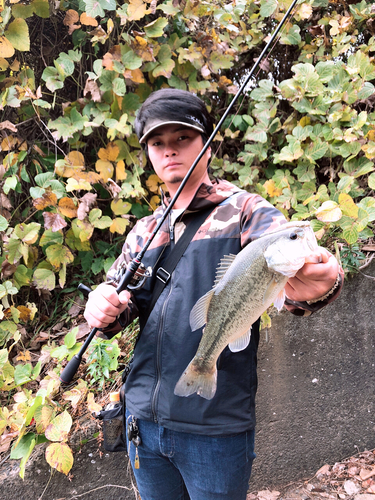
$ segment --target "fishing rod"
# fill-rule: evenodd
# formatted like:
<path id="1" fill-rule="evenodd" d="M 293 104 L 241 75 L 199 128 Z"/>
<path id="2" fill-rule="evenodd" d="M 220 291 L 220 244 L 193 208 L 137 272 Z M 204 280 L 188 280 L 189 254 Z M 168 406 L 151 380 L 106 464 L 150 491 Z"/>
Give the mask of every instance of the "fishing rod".
<path id="1" fill-rule="evenodd" d="M 185 176 L 175 194 L 158 223 L 143 247 L 137 255 L 120 274 L 118 283 L 116 290 L 117 294 L 126 289 L 136 289 L 142 286 L 146 278 L 151 276 L 150 271 L 143 266 L 142 260 L 150 245 L 161 227 L 164 223 L 178 198 L 196 167 L 210 146 L 221 127 L 239 98 L 244 91 L 250 80 L 282 28 L 294 8 L 299 0 L 294 0 L 290 6 L 268 41 L 266 45 L 237 92 L 202 149 Z M 65 384 L 69 384 L 77 371 L 81 362 L 82 357 L 98 330 L 98 328 L 93 328 L 78 353 L 72 358 L 64 369 L 60 376 L 60 380 Z M 87 294 L 92 290 L 80 284 L 79 289 Z"/>

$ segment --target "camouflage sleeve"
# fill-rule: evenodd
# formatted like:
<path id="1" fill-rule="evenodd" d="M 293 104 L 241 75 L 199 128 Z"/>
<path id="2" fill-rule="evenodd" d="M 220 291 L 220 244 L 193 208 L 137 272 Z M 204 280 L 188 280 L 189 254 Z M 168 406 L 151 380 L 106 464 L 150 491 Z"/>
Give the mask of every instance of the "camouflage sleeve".
<path id="1" fill-rule="evenodd" d="M 278 210 L 274 206 L 259 195 L 252 195 L 248 194 L 242 206 L 242 217 L 241 246 L 244 247 L 250 242 L 258 238 L 266 233 L 274 230 L 283 224 L 287 222 L 283 214 Z"/>

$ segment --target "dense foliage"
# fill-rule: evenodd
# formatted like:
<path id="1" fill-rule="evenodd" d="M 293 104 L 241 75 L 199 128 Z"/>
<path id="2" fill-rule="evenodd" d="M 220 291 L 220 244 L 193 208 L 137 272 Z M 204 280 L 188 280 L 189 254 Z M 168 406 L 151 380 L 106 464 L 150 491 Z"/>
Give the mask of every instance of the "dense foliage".
<path id="1" fill-rule="evenodd" d="M 50 465 L 67 474 L 74 460 L 67 438 L 73 422 L 83 403 L 91 410 L 97 407 L 90 384 L 98 382 L 103 385 L 117 365 L 119 346 L 97 343 L 88 369 L 72 390 L 62 393 L 58 376 L 62 366 L 79 348 L 77 319 L 64 315 L 72 330 L 61 342 L 49 334 L 51 327 L 64 316 L 62 312 L 81 299 L 75 290 L 83 275 L 87 286 L 100 283 L 119 251 L 125 235 L 136 219 L 150 212 L 160 201 L 159 192 L 160 180 L 152 173 L 132 128 L 137 110 L 151 91 L 167 86 L 194 91 L 206 101 L 217 121 L 292 0 L 209 0 L 130 0 L 123 3 L 112 0 L 63 0 L 59 2 L 13 0 L 9 5 L 1 4 L 0 41 L 0 192 L 1 268 L 0 301 L 0 390 L 2 406 L 0 413 L 0 451 L 6 452 L 12 444 L 11 458 L 21 459 L 21 474 L 35 444 L 49 440 L 45 455 Z M 340 257 L 348 273 L 357 267 L 373 238 L 375 214 L 375 59 L 375 7 L 370 0 L 340 2 L 324 0 L 309 0 L 298 4 L 270 56 L 263 62 L 256 80 L 239 101 L 235 112 L 216 136 L 212 173 L 267 198 L 289 218 L 311 220 L 318 239 Z"/>

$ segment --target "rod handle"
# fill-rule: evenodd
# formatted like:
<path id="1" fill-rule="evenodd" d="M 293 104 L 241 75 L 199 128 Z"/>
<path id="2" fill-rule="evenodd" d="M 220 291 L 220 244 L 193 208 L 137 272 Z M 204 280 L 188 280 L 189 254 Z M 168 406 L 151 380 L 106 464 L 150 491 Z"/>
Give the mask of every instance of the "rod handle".
<path id="1" fill-rule="evenodd" d="M 79 353 L 74 356 L 73 357 L 66 366 L 60 375 L 60 381 L 64 384 L 69 384 L 72 380 L 78 369 L 82 358 L 79 354 Z"/>

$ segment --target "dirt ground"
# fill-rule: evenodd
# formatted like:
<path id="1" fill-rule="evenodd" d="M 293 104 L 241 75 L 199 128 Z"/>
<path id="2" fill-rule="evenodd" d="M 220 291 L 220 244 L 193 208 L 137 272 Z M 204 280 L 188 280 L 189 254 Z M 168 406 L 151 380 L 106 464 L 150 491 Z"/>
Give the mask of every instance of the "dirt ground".
<path id="1" fill-rule="evenodd" d="M 248 493 L 247 500 L 311 500 L 318 499 L 343 500 L 375 500 L 375 450 L 363 452 L 332 465 L 327 464 L 320 468 L 312 478 L 288 484 L 282 486 L 277 489 L 267 489 L 260 491 Z"/>
<path id="2" fill-rule="evenodd" d="M 30 463 L 27 467 L 24 481 L 18 475 L 18 465 L 16 461 L 5 460 L 0 468 L 1 500 L 72 500 L 76 499 L 105 500 L 140 500 L 135 485 L 125 453 L 111 453 L 103 452 L 97 439 L 92 439 L 81 447 L 75 458 L 75 462 L 71 472 L 67 477 L 51 469 L 43 457 L 44 451 L 42 446 L 32 457 Z M 267 484 L 261 491 L 252 491 L 251 486 L 246 500 L 314 500 L 318 499 L 339 500 L 375 500 L 375 450 L 363 452 L 334 464 L 325 464 L 313 477 L 287 484 L 282 484 L 277 487 L 267 488 Z"/>

